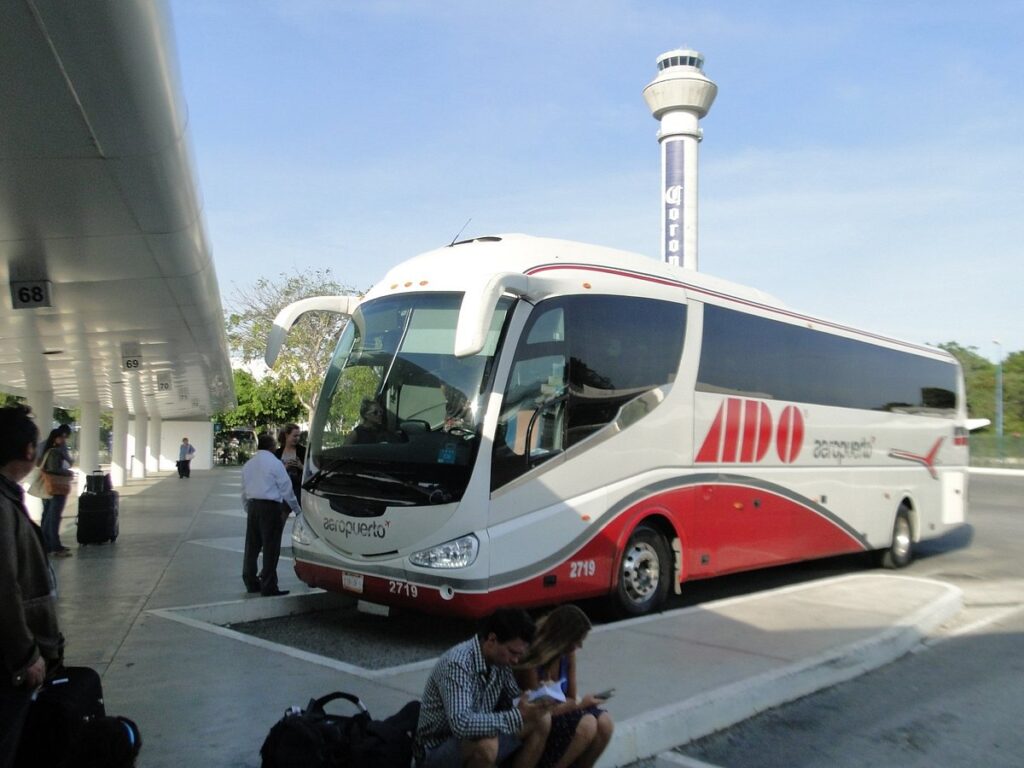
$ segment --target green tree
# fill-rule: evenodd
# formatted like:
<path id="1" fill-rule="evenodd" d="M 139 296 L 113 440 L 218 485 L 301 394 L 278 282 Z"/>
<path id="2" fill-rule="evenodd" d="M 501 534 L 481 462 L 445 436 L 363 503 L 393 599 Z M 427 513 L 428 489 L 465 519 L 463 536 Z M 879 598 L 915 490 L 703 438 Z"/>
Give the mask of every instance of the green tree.
<path id="1" fill-rule="evenodd" d="M 304 409 L 293 388 L 289 382 L 280 382 L 268 377 L 258 380 L 246 370 L 234 369 L 233 375 L 237 404 L 235 408 L 215 414 L 213 420 L 229 428 L 251 426 L 258 432 L 301 419 Z"/>
<path id="2" fill-rule="evenodd" d="M 277 281 L 262 277 L 250 288 L 236 289 L 230 301 L 226 322 L 228 339 L 234 353 L 247 362 L 263 359 L 268 337 L 274 318 L 282 308 L 300 299 L 324 295 L 355 294 L 354 288 L 335 281 L 329 269 L 305 273 L 281 274 Z M 311 419 L 331 355 L 347 319 L 329 312 L 311 312 L 303 316 L 292 328 L 272 373 L 276 381 L 289 383 Z"/>
<path id="3" fill-rule="evenodd" d="M 4 392 L 0 392 L 0 407 L 7 407 L 19 404 L 25 402 L 25 398 Z"/>
<path id="4" fill-rule="evenodd" d="M 1004 420 L 1004 432 L 1008 434 L 1019 434 L 1024 433 L 1024 351 L 1017 351 L 1008 355 L 1003 362 Z"/>
<path id="5" fill-rule="evenodd" d="M 951 354 L 960 362 L 964 374 L 968 413 L 971 418 L 987 418 L 994 421 L 995 364 L 978 354 L 976 347 L 965 347 L 953 341 L 937 345 Z"/>

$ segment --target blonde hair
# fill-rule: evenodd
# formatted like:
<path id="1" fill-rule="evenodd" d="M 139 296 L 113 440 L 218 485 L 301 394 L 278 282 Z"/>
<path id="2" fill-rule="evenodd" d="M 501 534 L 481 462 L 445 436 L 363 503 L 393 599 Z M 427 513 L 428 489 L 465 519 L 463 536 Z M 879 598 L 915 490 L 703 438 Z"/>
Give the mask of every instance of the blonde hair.
<path id="1" fill-rule="evenodd" d="M 556 608 L 538 621 L 536 633 L 527 653 L 517 668 L 528 669 L 546 666 L 556 659 L 573 651 L 577 643 L 581 643 L 591 629 L 591 622 L 585 613 L 574 604 L 565 604 Z"/>

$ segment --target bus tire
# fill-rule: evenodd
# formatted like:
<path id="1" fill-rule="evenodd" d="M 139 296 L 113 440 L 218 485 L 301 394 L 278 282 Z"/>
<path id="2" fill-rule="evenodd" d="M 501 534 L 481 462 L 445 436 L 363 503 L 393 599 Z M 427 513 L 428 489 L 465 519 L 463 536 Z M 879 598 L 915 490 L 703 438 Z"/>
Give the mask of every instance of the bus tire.
<path id="1" fill-rule="evenodd" d="M 668 544 L 663 536 L 651 527 L 641 525 L 634 530 L 622 554 L 616 588 L 613 594 L 613 609 L 619 616 L 636 616 L 648 613 L 661 605 L 667 597 L 671 577 L 672 567 Z"/>
<path id="2" fill-rule="evenodd" d="M 890 569 L 902 568 L 908 565 L 913 558 L 913 531 L 910 520 L 910 513 L 906 506 L 902 505 L 897 513 L 894 523 L 892 538 L 890 546 L 879 553 L 879 564 L 883 567 Z"/>

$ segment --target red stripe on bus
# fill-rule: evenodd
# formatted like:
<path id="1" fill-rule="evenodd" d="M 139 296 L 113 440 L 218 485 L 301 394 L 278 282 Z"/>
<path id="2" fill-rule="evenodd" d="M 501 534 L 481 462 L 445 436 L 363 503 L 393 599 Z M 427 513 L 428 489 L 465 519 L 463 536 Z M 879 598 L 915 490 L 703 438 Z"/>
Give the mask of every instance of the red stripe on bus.
<path id="1" fill-rule="evenodd" d="M 534 607 L 607 595 L 616 587 L 618 560 L 632 531 L 640 524 L 673 527 L 681 540 L 683 556 L 681 580 L 696 579 L 810 559 L 864 551 L 865 545 L 847 530 L 814 508 L 762 488 L 728 484 L 708 484 L 668 489 L 645 498 L 618 513 L 586 543 L 562 561 L 513 584 L 485 592 L 460 592 L 456 578 L 450 584 L 456 592 L 447 600 L 438 587 L 364 574 L 360 593 L 343 588 L 343 566 L 327 566 L 303 561 L 297 551 L 294 572 L 307 584 L 382 604 L 406 607 L 430 613 L 471 617 L 483 616 L 502 606 Z"/>
<path id="2" fill-rule="evenodd" d="M 721 440 L 721 432 L 725 402 L 720 404 L 719 409 L 709 431 L 695 460 L 698 463 L 714 463 L 719 461 L 719 451 Z"/>
<path id="3" fill-rule="evenodd" d="M 748 307 L 841 331 L 850 332 L 862 337 L 894 344 L 921 352 L 928 353 L 950 363 L 956 363 L 955 358 L 942 350 L 870 332 L 835 322 L 801 314 L 779 307 L 740 297 L 682 281 L 659 277 L 645 273 L 581 263 L 539 265 L 526 269 L 523 274 L 532 275 L 548 271 L 574 270 L 579 271 L 590 271 L 634 279 L 678 288 L 733 302 Z"/>
<path id="4" fill-rule="evenodd" d="M 725 424 L 725 438 L 721 458 L 722 462 L 735 462 L 737 457 L 739 426 L 742 402 L 739 398 L 729 398 L 726 402 L 727 414 Z"/>

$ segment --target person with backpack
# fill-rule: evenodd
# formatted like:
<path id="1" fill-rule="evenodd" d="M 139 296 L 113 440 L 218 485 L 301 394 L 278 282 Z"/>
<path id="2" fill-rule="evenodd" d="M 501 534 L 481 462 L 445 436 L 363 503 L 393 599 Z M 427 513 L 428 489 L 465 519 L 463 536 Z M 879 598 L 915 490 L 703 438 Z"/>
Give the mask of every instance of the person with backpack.
<path id="1" fill-rule="evenodd" d="M 530 702 L 520 691 L 512 669 L 527 652 L 535 630 L 532 618 L 522 609 L 503 608 L 483 619 L 475 636 L 455 646 L 442 655 L 428 679 L 422 699 L 414 747 L 417 768 L 485 768 L 499 764 L 511 757 L 514 768 L 533 768 L 543 752 L 551 726 L 550 705 Z"/>

